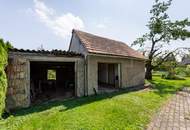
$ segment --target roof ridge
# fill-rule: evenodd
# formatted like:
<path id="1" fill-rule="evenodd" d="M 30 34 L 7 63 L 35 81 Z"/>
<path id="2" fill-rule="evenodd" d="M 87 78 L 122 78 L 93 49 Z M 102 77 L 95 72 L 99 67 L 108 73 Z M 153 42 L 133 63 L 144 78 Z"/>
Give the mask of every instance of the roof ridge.
<path id="1" fill-rule="evenodd" d="M 146 59 L 145 58 L 141 53 L 136 50 L 135 50 L 128 45 L 124 42 L 117 40 L 115 40 L 97 35 L 82 31 L 74 29 L 73 29 L 72 33 L 75 33 L 76 37 L 77 36 L 81 43 L 87 51 L 87 52 L 92 53 L 103 53 L 107 55 L 112 54 L 124 56 L 134 57 L 142 59 Z"/>
<path id="2" fill-rule="evenodd" d="M 99 34 L 94 34 L 83 31 L 75 29 L 74 28 L 72 32 L 77 32 L 75 33 L 79 32 L 83 33 L 97 37 L 109 40 L 121 43 L 128 46 L 129 47 L 129 45 L 128 45 L 124 42 L 122 41 L 109 38 L 103 36 L 97 35 Z"/>

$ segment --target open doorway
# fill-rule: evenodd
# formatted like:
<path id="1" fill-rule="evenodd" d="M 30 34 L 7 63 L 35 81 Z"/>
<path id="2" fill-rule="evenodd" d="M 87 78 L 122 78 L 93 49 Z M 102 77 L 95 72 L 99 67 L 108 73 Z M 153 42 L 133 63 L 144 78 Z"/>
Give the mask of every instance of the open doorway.
<path id="1" fill-rule="evenodd" d="M 31 103 L 36 104 L 34 103 L 38 103 L 49 100 L 56 100 L 68 98 L 75 96 L 75 63 L 73 62 L 30 62 L 30 87 Z"/>
<path id="2" fill-rule="evenodd" d="M 106 91 L 111 92 L 115 90 L 118 90 L 120 83 L 119 85 L 120 81 L 120 68 L 119 64 L 113 63 L 98 63 L 98 91 Z"/>

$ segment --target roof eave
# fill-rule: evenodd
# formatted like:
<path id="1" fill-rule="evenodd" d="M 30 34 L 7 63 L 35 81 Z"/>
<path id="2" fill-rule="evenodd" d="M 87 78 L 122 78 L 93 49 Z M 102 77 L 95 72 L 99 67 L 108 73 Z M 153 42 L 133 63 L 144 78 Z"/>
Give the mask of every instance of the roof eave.
<path id="1" fill-rule="evenodd" d="M 93 52 L 89 52 L 88 56 L 89 55 L 94 56 L 104 56 L 115 57 L 119 58 L 117 57 L 121 58 L 125 58 L 130 59 L 141 60 L 145 61 L 149 60 L 145 57 L 146 58 L 142 58 L 127 56 L 120 55 L 112 54 L 106 54 Z"/>

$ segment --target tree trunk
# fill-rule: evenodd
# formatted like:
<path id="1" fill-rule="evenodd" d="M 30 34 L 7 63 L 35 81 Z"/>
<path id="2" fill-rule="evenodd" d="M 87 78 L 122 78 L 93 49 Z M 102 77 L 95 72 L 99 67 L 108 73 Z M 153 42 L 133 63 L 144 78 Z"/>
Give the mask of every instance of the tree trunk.
<path id="1" fill-rule="evenodd" d="M 152 67 L 151 62 L 148 62 L 146 65 L 146 66 L 145 78 L 148 80 L 152 80 Z"/>

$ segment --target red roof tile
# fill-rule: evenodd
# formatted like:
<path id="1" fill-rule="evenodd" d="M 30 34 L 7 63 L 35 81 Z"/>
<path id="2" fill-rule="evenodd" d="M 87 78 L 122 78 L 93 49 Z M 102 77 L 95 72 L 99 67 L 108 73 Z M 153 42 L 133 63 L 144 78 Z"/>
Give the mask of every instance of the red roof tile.
<path id="1" fill-rule="evenodd" d="M 73 34 L 74 32 L 78 37 L 79 39 L 85 47 L 89 53 L 95 53 L 109 55 L 124 56 L 128 57 L 132 57 L 136 58 L 145 59 L 145 57 L 139 52 L 129 47 L 129 46 L 122 42 L 105 38 L 88 33 L 77 30 L 73 30 Z"/>

